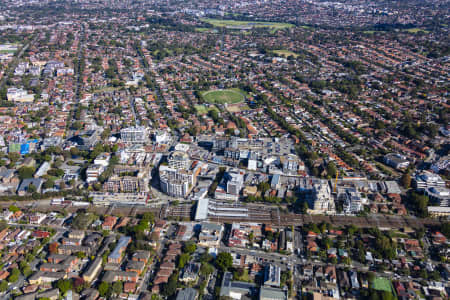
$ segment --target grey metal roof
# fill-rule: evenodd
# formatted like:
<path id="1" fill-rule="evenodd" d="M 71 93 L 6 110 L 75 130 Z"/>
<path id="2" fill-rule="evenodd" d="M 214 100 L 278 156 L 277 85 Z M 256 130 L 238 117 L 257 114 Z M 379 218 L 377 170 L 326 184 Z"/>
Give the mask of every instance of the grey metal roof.
<path id="1" fill-rule="evenodd" d="M 197 296 L 197 292 L 195 289 L 191 288 L 186 288 L 184 289 L 179 291 L 177 295 L 176 300 L 195 300 Z"/>

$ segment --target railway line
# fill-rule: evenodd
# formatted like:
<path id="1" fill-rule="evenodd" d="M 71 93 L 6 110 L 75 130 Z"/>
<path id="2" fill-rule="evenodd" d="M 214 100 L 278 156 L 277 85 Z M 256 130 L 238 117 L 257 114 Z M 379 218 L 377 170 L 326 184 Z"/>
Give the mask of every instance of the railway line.
<path id="1" fill-rule="evenodd" d="M 269 224 L 273 226 L 300 226 L 311 223 L 318 224 L 324 222 L 329 223 L 337 227 L 342 227 L 348 225 L 353 225 L 359 227 L 373 227 L 391 229 L 411 228 L 416 229 L 440 224 L 439 219 L 426 219 L 407 216 L 377 215 L 361 216 L 353 216 L 335 215 L 331 216 L 319 215 L 303 215 L 291 213 L 285 213 L 274 207 L 254 207 L 248 207 L 248 217 L 210 217 L 208 221 L 225 223 L 240 222 L 249 222 Z M 57 211 L 62 212 L 74 213 L 80 210 L 86 210 L 100 215 L 135 216 L 147 212 L 152 212 L 157 219 L 172 219 L 193 220 L 195 209 L 195 205 L 189 204 L 183 204 L 175 206 L 162 205 L 158 207 L 138 206 L 97 206 L 91 205 L 84 207 L 43 204 L 33 205 L 34 201 L 27 202 L 15 202 L 15 204 L 23 208 L 32 206 L 34 210 L 45 212 Z M 0 203 L 0 207 L 6 208 L 14 203 Z"/>

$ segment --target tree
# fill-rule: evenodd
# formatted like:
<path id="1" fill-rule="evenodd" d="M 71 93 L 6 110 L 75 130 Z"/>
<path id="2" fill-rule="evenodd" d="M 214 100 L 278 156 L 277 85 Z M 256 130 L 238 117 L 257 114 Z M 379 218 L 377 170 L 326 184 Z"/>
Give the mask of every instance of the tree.
<path id="1" fill-rule="evenodd" d="M 301 210 L 300 208 L 301 212 L 301 213 L 306 214 L 309 208 L 308 202 L 305 200 L 303 202 L 302 200 Z"/>
<path id="2" fill-rule="evenodd" d="M 73 281 L 73 287 L 77 293 L 80 293 L 86 286 L 86 282 L 80 277 L 75 277 Z"/>
<path id="3" fill-rule="evenodd" d="M 22 272 L 23 274 L 23 269 L 27 268 L 25 267 L 29 267 L 29 266 L 26 260 L 22 260 L 19 264 L 20 269 Z"/>
<path id="4" fill-rule="evenodd" d="M 420 240 L 424 237 L 425 233 L 426 232 L 424 228 L 417 228 L 415 234 L 416 232 L 416 237 L 419 241 Z"/>
<path id="5" fill-rule="evenodd" d="M 250 243 L 253 243 L 254 237 L 254 233 L 252 232 L 251 231 L 248 235 L 248 239 Z"/>
<path id="6" fill-rule="evenodd" d="M 72 280 L 70 279 L 62 279 L 58 280 L 56 285 L 59 290 L 61 294 L 65 294 L 65 293 L 73 288 Z"/>
<path id="7" fill-rule="evenodd" d="M 4 230 L 4 229 L 8 228 L 8 224 L 6 220 L 0 220 L 0 231 Z"/>
<path id="8" fill-rule="evenodd" d="M 386 300 L 391 300 L 396 299 L 392 293 L 387 291 L 381 291 L 381 299 Z"/>
<path id="9" fill-rule="evenodd" d="M 270 188 L 270 184 L 267 182 L 260 182 L 258 185 L 258 190 L 262 192 L 261 193 L 263 196 Z"/>
<path id="10" fill-rule="evenodd" d="M 417 212 L 420 217 L 426 217 L 428 213 L 427 209 L 429 200 L 429 198 L 427 195 L 423 195 L 413 192 L 411 194 L 411 202 L 415 207 Z"/>
<path id="11" fill-rule="evenodd" d="M 401 178 L 401 182 L 402 186 L 406 189 L 409 189 L 411 185 L 411 177 L 409 173 L 407 172 L 403 174 Z"/>
<path id="12" fill-rule="evenodd" d="M 217 267 L 223 271 L 225 271 L 229 269 L 232 265 L 233 260 L 231 254 L 226 252 L 222 252 L 217 255 L 216 262 Z"/>
<path id="13" fill-rule="evenodd" d="M 118 295 L 122 293 L 123 289 L 123 285 L 121 281 L 118 281 L 114 282 L 112 286 L 112 290 L 115 295 Z"/>
<path id="14" fill-rule="evenodd" d="M 101 282 L 98 288 L 98 289 L 100 296 L 104 297 L 108 294 L 110 289 L 110 285 L 106 282 L 102 281 L 104 282 Z"/>
<path id="15" fill-rule="evenodd" d="M 212 261 L 213 259 L 213 258 L 208 252 L 208 250 L 206 250 L 200 257 L 200 262 L 203 263 L 208 263 Z"/>
<path id="16" fill-rule="evenodd" d="M 20 211 L 20 207 L 19 209 L 18 207 L 14 205 L 10 205 L 9 207 L 9 211 L 13 213 L 15 213 L 19 211 Z"/>
<path id="17" fill-rule="evenodd" d="M 26 277 L 30 276 L 33 272 L 30 266 L 26 265 L 28 266 L 25 266 L 22 270 L 22 274 Z"/>
<path id="18" fill-rule="evenodd" d="M 35 168 L 31 167 L 24 166 L 18 169 L 19 178 L 22 180 L 25 179 L 32 178 L 35 171 Z"/>
<path id="19" fill-rule="evenodd" d="M 371 285 L 374 281 L 376 277 L 376 274 L 373 272 L 368 272 L 368 280 Z"/>
<path id="20" fill-rule="evenodd" d="M 175 294 L 177 289 L 177 284 L 178 272 L 174 272 L 169 278 L 168 282 L 164 285 L 163 289 L 162 294 L 168 297 L 169 297 Z"/>
<path id="21" fill-rule="evenodd" d="M 214 268 L 211 264 L 207 263 L 202 263 L 200 270 L 200 274 L 206 276 L 207 276 L 213 273 L 214 272 Z"/>
<path id="22" fill-rule="evenodd" d="M 442 224 L 441 229 L 442 233 L 448 238 L 450 238 L 450 222 L 446 222 Z"/>
<path id="23" fill-rule="evenodd" d="M 60 182 L 59 186 L 61 190 L 64 190 L 66 187 L 66 185 L 64 181 Z"/>
<path id="24" fill-rule="evenodd" d="M 53 242 L 55 243 L 50 243 L 52 244 L 48 245 L 48 251 L 52 254 L 54 254 L 58 252 L 58 248 L 59 244 L 57 242 Z"/>
<path id="25" fill-rule="evenodd" d="M 73 146 L 70 150 L 70 153 L 72 157 L 76 157 L 80 155 L 80 150 L 78 148 L 74 147 Z"/>
<path id="26" fill-rule="evenodd" d="M 184 251 L 189 254 L 193 254 L 196 250 L 197 247 L 195 243 L 191 241 L 189 241 L 185 243 L 183 249 L 184 247 Z"/>
<path id="27" fill-rule="evenodd" d="M 7 281 L 3 280 L 1 281 L 0 282 L 0 292 L 4 292 L 8 289 L 8 285 Z"/>
<path id="28" fill-rule="evenodd" d="M 20 273 L 19 269 L 15 268 L 11 271 L 11 272 L 8 278 L 7 277 L 8 282 L 13 283 L 14 283 L 19 279 Z"/>
<path id="29" fill-rule="evenodd" d="M 10 160 L 11 164 L 12 165 L 13 165 L 20 159 L 20 155 L 19 153 L 11 152 L 8 155 L 8 159 Z"/>
<path id="30" fill-rule="evenodd" d="M 179 255 L 178 260 L 178 268 L 181 269 L 185 267 L 183 266 L 185 266 L 188 261 L 189 263 L 190 258 L 190 255 L 186 253 L 181 253 L 183 254 Z"/>
<path id="31" fill-rule="evenodd" d="M 370 289 L 370 298 L 368 299 L 373 300 L 378 300 L 380 299 L 376 290 Z"/>
<path id="32" fill-rule="evenodd" d="M 31 183 L 31 184 L 28 185 L 27 192 L 31 194 L 35 193 L 37 190 L 36 186 Z"/>
<path id="33" fill-rule="evenodd" d="M 352 224 L 346 227 L 347 235 L 351 237 L 352 236 L 358 231 L 358 228 L 354 225 Z"/>
<path id="34" fill-rule="evenodd" d="M 151 212 L 145 212 L 142 217 L 142 220 L 146 220 L 147 221 L 151 224 L 153 224 L 155 221 L 155 217 L 153 213 Z"/>
<path id="35" fill-rule="evenodd" d="M 43 185 L 44 190 L 45 189 L 48 189 L 53 188 L 55 184 L 54 180 L 50 178 L 51 179 L 49 179 L 46 181 L 45 182 Z"/>
<path id="36" fill-rule="evenodd" d="M 327 174 L 332 178 L 334 178 L 336 176 L 337 172 L 336 166 L 334 162 L 330 161 L 327 166 Z"/>

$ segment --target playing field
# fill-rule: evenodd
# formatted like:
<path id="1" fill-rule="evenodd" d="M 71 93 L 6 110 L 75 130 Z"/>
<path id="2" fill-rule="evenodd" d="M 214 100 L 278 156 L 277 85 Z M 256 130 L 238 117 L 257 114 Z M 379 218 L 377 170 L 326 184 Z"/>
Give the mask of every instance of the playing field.
<path id="1" fill-rule="evenodd" d="M 273 52 L 277 55 L 285 57 L 294 56 L 292 57 L 297 58 L 299 55 L 297 53 L 287 50 L 274 50 Z"/>
<path id="2" fill-rule="evenodd" d="M 294 27 L 294 25 L 289 23 L 269 22 L 246 21 L 226 20 L 206 18 L 202 18 L 201 20 L 208 23 L 212 24 L 213 26 L 239 29 L 258 28 L 264 27 L 271 28 L 276 30 L 285 28 Z"/>
<path id="3" fill-rule="evenodd" d="M 245 96 L 243 92 L 242 92 L 238 89 L 226 89 L 224 90 L 218 90 L 206 91 L 202 92 L 202 95 L 205 100 L 210 103 L 214 103 L 223 104 L 227 103 L 230 104 L 238 103 L 244 101 Z"/>
<path id="4" fill-rule="evenodd" d="M 428 32 L 430 31 L 424 29 L 418 28 L 410 28 L 408 29 L 402 30 L 410 33 L 415 33 L 422 32 L 426 34 L 431 32 Z"/>
<path id="5" fill-rule="evenodd" d="M 391 284 L 389 280 L 385 278 L 381 277 L 376 277 L 378 278 L 375 278 L 372 284 L 373 289 L 380 291 L 392 292 L 391 288 Z"/>

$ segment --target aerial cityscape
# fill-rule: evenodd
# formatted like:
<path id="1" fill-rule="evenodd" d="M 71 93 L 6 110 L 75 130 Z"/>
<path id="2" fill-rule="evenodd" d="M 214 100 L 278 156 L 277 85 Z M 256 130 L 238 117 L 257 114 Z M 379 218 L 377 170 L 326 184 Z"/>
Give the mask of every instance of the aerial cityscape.
<path id="1" fill-rule="evenodd" d="M 61 299 L 236 300 L 427 299 L 450 299 L 450 1 L 444 0 L 49 0 L 1 0 L 0 13 L 0 299 Z"/>

